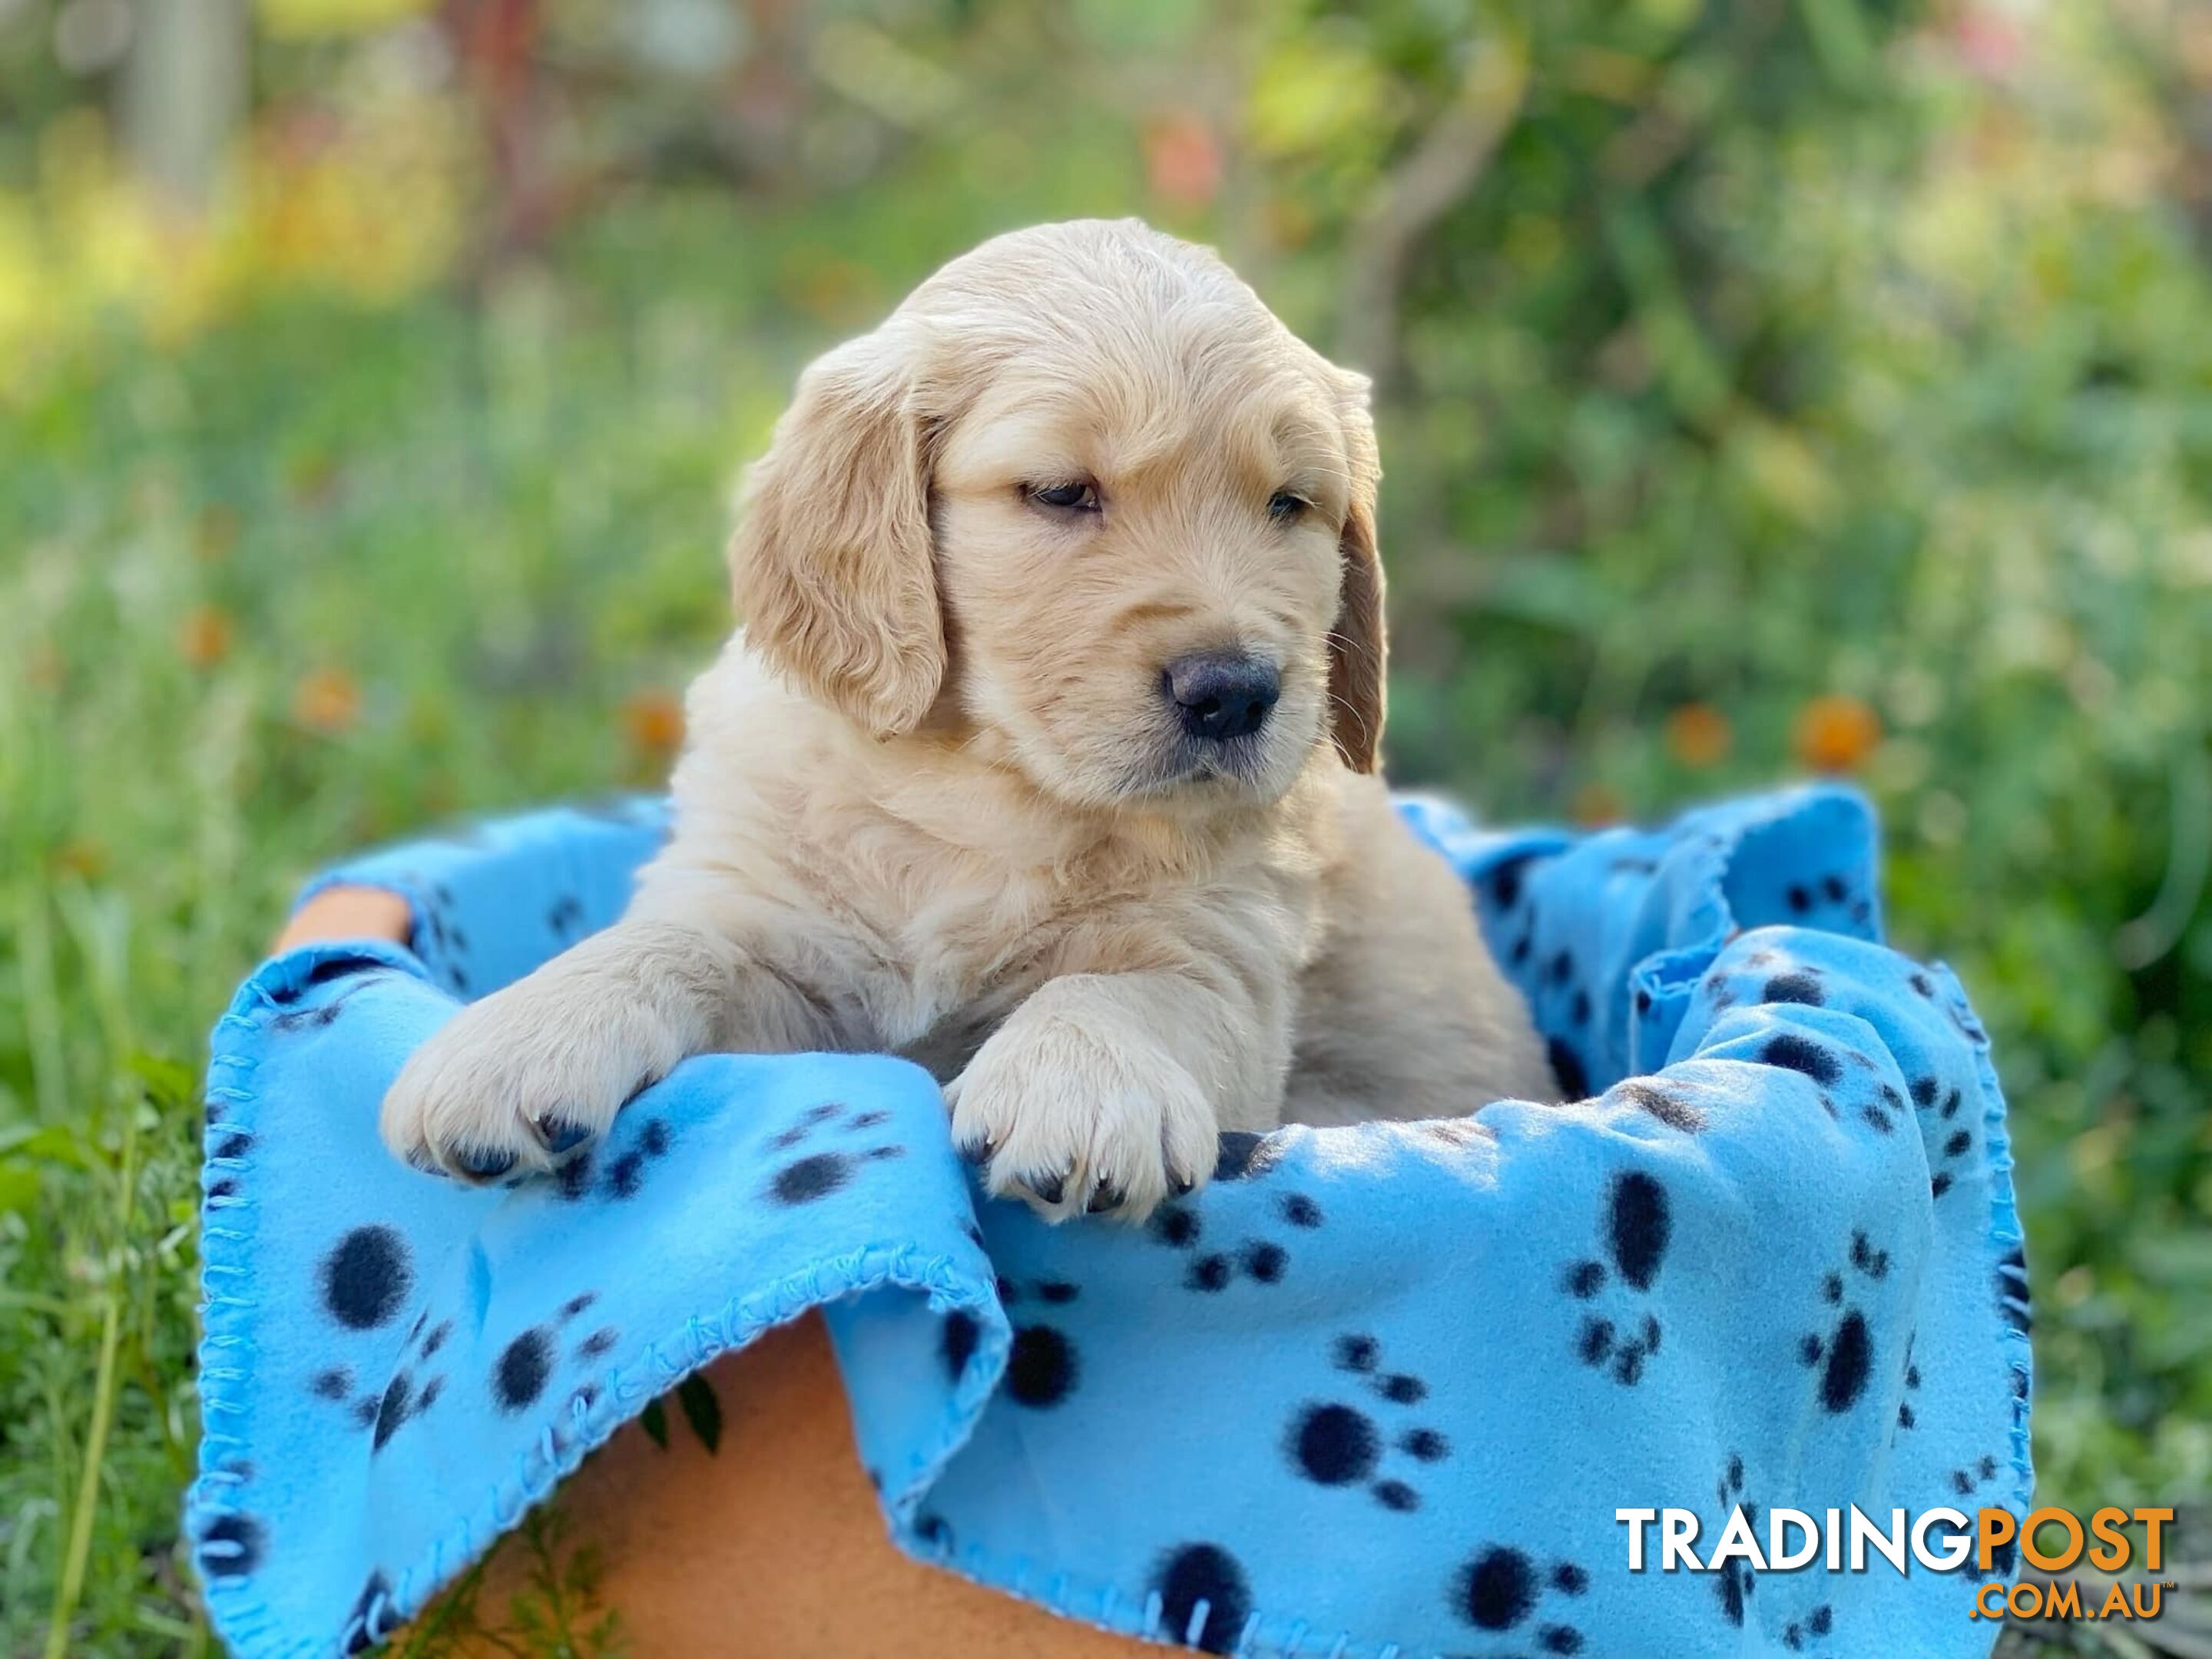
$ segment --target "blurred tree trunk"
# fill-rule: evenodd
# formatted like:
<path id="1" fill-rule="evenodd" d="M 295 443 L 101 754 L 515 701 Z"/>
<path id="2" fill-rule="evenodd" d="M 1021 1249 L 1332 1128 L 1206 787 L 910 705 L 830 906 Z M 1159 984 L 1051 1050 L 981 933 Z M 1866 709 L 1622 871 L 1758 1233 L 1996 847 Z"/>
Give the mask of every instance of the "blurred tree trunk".
<path id="1" fill-rule="evenodd" d="M 479 276 L 495 270 L 517 256 L 536 250 L 555 220 L 554 195 L 547 168 L 538 59 L 543 21 L 537 0 L 449 0 L 444 9 L 445 24 L 460 59 L 482 130 L 491 175 L 490 219 L 471 264 Z"/>
<path id="2" fill-rule="evenodd" d="M 251 24 L 246 0 L 139 0 L 137 24 L 121 79 L 121 128 L 133 173 L 172 210 L 191 218 L 201 217 L 211 204 L 232 142 L 242 125 L 248 102 Z"/>
<path id="3" fill-rule="evenodd" d="M 1529 83 L 1529 48 L 1521 38 L 1502 36 L 1484 41 L 1474 55 L 1458 94 L 1382 181 L 1370 206 L 1352 229 L 1341 298 L 1338 355 L 1387 392 L 1397 366 L 1399 292 L 1407 262 L 1419 241 L 1437 221 L 1477 186 L 1499 144 L 1521 115 Z"/>

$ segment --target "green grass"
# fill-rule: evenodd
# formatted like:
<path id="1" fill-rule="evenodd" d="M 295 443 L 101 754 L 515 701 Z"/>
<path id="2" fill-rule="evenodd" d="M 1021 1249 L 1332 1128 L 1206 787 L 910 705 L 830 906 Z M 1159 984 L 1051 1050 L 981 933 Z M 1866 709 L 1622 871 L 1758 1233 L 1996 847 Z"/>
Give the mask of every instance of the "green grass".
<path id="1" fill-rule="evenodd" d="M 659 759 L 626 743 L 623 702 L 636 692 L 678 688 L 725 624 L 716 556 L 727 467 L 744 420 L 722 390 L 762 376 L 721 358 L 716 380 L 645 380 L 622 363 L 630 343 L 605 326 L 533 376 L 518 330 L 557 328 L 555 316 L 469 318 L 438 305 L 381 319 L 317 309 L 265 317 L 174 360 L 123 350 L 5 420 L 7 519 L 29 530 L 0 568 L 0 1653 L 38 1652 L 58 1606 L 70 1654 L 169 1650 L 198 1628 L 175 1535 L 179 1494 L 192 1468 L 198 1086 L 204 1032 L 307 871 L 332 854 L 455 812 L 653 778 Z M 358 684 L 359 714 L 336 731 L 302 726 L 292 708 L 302 678 L 321 673 Z M 179 644 L 207 606 L 232 634 L 221 661 L 195 666 Z"/>

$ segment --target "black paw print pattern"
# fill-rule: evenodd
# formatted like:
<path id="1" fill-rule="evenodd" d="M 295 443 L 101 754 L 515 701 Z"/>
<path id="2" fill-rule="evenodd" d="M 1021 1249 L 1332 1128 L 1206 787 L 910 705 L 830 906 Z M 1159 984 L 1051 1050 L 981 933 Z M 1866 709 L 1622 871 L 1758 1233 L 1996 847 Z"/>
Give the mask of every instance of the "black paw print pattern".
<path id="1" fill-rule="evenodd" d="M 2032 1297 L 2023 1247 L 2014 1243 L 2001 1258 L 1993 1279 L 1999 1313 L 2009 1327 L 2024 1336 L 2033 1332 Z"/>
<path id="2" fill-rule="evenodd" d="M 1249 1577 L 1238 1559 L 1223 1547 L 1208 1541 L 1176 1545 L 1161 1553 L 1151 1578 L 1146 1632 L 1168 1642 L 1214 1654 L 1236 1652 L 1252 1613 Z"/>
<path id="3" fill-rule="evenodd" d="M 1590 1092 L 1588 1072 L 1577 1051 L 1561 1037 L 1554 1036 L 1547 1040 L 1547 1060 L 1555 1078 L 1562 1099 L 1578 1101 L 1587 1097 Z"/>
<path id="4" fill-rule="evenodd" d="M 1963 1564 L 1963 1571 L 1969 1581 L 1978 1584 L 1991 1577 L 2001 1583 L 2011 1579 L 2018 1566 L 2018 1539 L 2016 1535 L 1992 1547 L 1990 1567 L 1981 1566 L 1979 1548 L 1970 1551 Z M 1977 1462 L 1974 1473 L 1978 1474 L 1984 1464 L 1989 1466 L 1989 1474 L 1978 1481 L 1966 1470 L 1954 1471 L 1947 1482 L 1947 1489 L 1940 1501 L 1950 1506 L 1956 1506 L 1959 1475 L 1966 1474 L 1971 1484 L 1977 1487 L 1996 1474 L 1996 1460 L 1986 1456 Z M 2016 1527 L 2024 1517 L 2008 1505 L 1992 1504 L 1987 1507 L 2005 1507 L 2012 1513 Z"/>
<path id="5" fill-rule="evenodd" d="M 1995 1479 L 1999 1471 L 1999 1464 L 1994 1455 L 1984 1455 L 1969 1465 L 1953 1468 L 1947 1477 L 1946 1502 L 1972 1498 L 1984 1484 Z"/>
<path id="6" fill-rule="evenodd" d="M 1955 1183 L 1955 1166 L 1970 1153 L 1975 1142 L 1971 1129 L 1958 1121 L 1963 1103 L 1962 1091 L 1955 1087 L 1945 1091 L 1934 1076 L 1916 1079 L 1910 1086 L 1913 1107 L 1921 1114 L 1936 1113 L 1939 1127 L 1929 1140 L 1931 1157 L 1940 1166 L 1930 1174 L 1931 1199 L 1941 1200 Z"/>
<path id="7" fill-rule="evenodd" d="M 1955 1029 L 1978 1048 L 1986 1048 L 1989 1045 L 1987 1033 L 1970 1011 L 1940 995 L 1938 988 L 1930 975 L 1917 969 L 1909 977 L 1908 982 L 1914 992 L 1924 1000 L 1942 1006 Z"/>
<path id="8" fill-rule="evenodd" d="M 372 1455 L 380 1451 L 398 1431 L 434 1407 L 447 1383 L 445 1370 L 434 1368 L 453 1330 L 451 1320 L 430 1326 L 428 1312 L 418 1315 L 410 1331 L 406 1350 L 380 1395 L 366 1395 L 354 1403 L 355 1419 L 372 1427 Z M 316 1380 L 319 1393 L 331 1378 L 327 1373 Z"/>
<path id="9" fill-rule="evenodd" d="M 1687 1134 L 1702 1133 L 1709 1125 L 1705 1109 L 1691 1098 L 1689 1091 L 1681 1086 L 1647 1078 L 1630 1079 L 1618 1085 L 1613 1095 L 1673 1128 Z"/>
<path id="10" fill-rule="evenodd" d="M 1039 1325 L 1025 1338 L 1018 1329 L 1010 1358 L 1007 1382 L 1009 1395 L 1021 1403 L 1036 1407 L 1057 1404 L 1073 1386 L 1078 1370 L 1074 1352 L 1064 1333 Z M 957 1386 L 979 1343 L 981 1328 L 972 1314 L 957 1309 L 945 1317 L 940 1333 L 939 1354 L 949 1382 Z M 1051 1306 L 1065 1306 L 1079 1299 L 1081 1287 L 1064 1280 L 1035 1281 L 1027 1293 Z M 1001 1277 L 996 1285 L 1001 1304 L 1010 1309 L 1025 1298 L 1024 1290 L 1012 1281 Z"/>
<path id="11" fill-rule="evenodd" d="M 589 1370 L 620 1343 L 620 1330 L 585 1318 L 597 1303 L 597 1293 L 586 1291 L 570 1297 L 550 1319 L 525 1330 L 505 1344 L 485 1379 L 491 1401 L 500 1415 L 516 1416 L 540 1401 L 562 1364 L 564 1346 L 571 1368 Z M 587 1410 L 599 1398 L 598 1384 L 586 1381 L 569 1393 L 570 1407 Z M 556 1454 L 568 1449 L 562 1422 L 556 1421 L 551 1436 Z"/>
<path id="12" fill-rule="evenodd" d="M 1784 1644 L 1791 1651 L 1806 1651 L 1824 1644 L 1834 1628 L 1834 1617 L 1832 1606 L 1825 1603 L 1814 1606 L 1802 1620 L 1793 1620 L 1785 1625 L 1783 1633 Z"/>
<path id="13" fill-rule="evenodd" d="M 323 1256 L 317 1271 L 322 1311 L 343 1330 L 363 1334 L 391 1324 L 400 1316 L 416 1282 L 411 1254 L 403 1236 L 392 1226 L 371 1224 L 348 1230 Z M 381 1390 L 355 1395 L 356 1379 L 351 1368 L 336 1364 L 318 1371 L 307 1383 L 311 1395 L 343 1407 L 358 1428 L 374 1430 L 373 1449 L 380 1450 L 408 1417 L 416 1401 L 410 1374 L 400 1370 Z M 410 1350 L 422 1334 L 422 1319 L 419 1316 L 407 1339 Z"/>
<path id="14" fill-rule="evenodd" d="M 547 929 L 559 946 L 565 947 L 583 935 L 584 911 L 580 902 L 573 895 L 562 895 L 548 908 L 545 919 Z"/>
<path id="15" fill-rule="evenodd" d="M 586 1147 L 557 1166 L 552 1176 L 555 1194 L 572 1202 L 595 1195 L 610 1201 L 624 1201 L 638 1196 L 652 1164 L 666 1156 L 673 1145 L 674 1134 L 665 1120 L 655 1118 L 643 1122 L 633 1143 L 621 1152 L 602 1161 L 604 1147 Z"/>
<path id="16" fill-rule="evenodd" d="M 216 1514 L 202 1523 L 198 1531 L 198 1560 L 204 1576 L 216 1581 L 248 1577 L 257 1571 L 267 1556 L 268 1530 L 258 1516 L 243 1510 Z"/>
<path id="17" fill-rule="evenodd" d="M 974 1316 L 963 1310 L 956 1310 L 946 1316 L 940 1328 L 939 1352 L 949 1383 L 957 1386 L 980 1341 L 981 1327 Z"/>
<path id="18" fill-rule="evenodd" d="M 1538 1023 L 1547 1034 L 1547 1056 L 1563 1099 L 1581 1100 L 1591 1093 L 1590 1067 L 1587 1057 L 1596 1006 L 1571 949 L 1539 951 L 1539 908 L 1530 890 L 1531 878 L 1554 854 L 1533 850 L 1504 858 L 1478 878 L 1475 889 L 1485 934 L 1492 943 L 1516 986 L 1540 1012 Z M 1647 875 L 1656 867 L 1646 859 L 1615 860 L 1613 869 Z"/>
<path id="19" fill-rule="evenodd" d="M 1574 1352 L 1583 1365 L 1606 1370 L 1618 1384 L 1633 1387 L 1642 1379 L 1647 1363 L 1660 1351 L 1662 1334 L 1657 1317 L 1639 1300 L 1653 1291 L 1671 1239 L 1671 1208 L 1664 1186 L 1647 1172 L 1631 1170 L 1615 1176 L 1601 1221 L 1601 1248 L 1612 1270 L 1599 1260 L 1587 1259 L 1570 1264 L 1562 1277 L 1563 1291 L 1577 1300 L 1599 1304 L 1583 1316 L 1574 1340 Z M 1607 1295 L 1616 1279 L 1626 1294 Z"/>
<path id="20" fill-rule="evenodd" d="M 433 883 L 421 891 L 416 908 L 418 921 L 410 943 L 417 957 L 458 995 L 466 999 L 472 994 L 471 978 L 464 960 L 470 949 L 468 937 L 453 916 L 455 907 L 454 894 L 444 883 Z"/>
<path id="21" fill-rule="evenodd" d="M 306 1382 L 309 1395 L 345 1412 L 356 1426 L 370 1433 L 372 1455 L 380 1452 L 401 1430 L 434 1407 L 450 1385 L 445 1359 L 455 1324 L 422 1310 L 409 1328 L 399 1359 L 380 1389 L 372 1378 L 363 1390 L 353 1368 L 337 1364 L 319 1370 Z M 370 1224 L 350 1229 L 325 1253 L 317 1270 L 323 1311 L 343 1330 L 365 1333 L 393 1324 L 415 1291 L 415 1271 L 404 1237 L 390 1225 Z M 539 1398 L 556 1362 L 558 1333 L 593 1305 L 594 1295 L 586 1292 L 570 1299 L 550 1322 L 525 1332 L 503 1350 L 490 1380 L 495 1401 L 506 1413 L 518 1412 Z M 578 1364 L 593 1362 L 612 1349 L 619 1335 L 612 1328 L 601 1328 L 575 1346 Z"/>
<path id="22" fill-rule="evenodd" d="M 1698 986 L 1698 991 L 1715 1017 L 1737 1005 L 1738 999 L 1728 979 L 1728 969 L 1724 967 L 1716 967 L 1707 973 Z"/>
<path id="23" fill-rule="evenodd" d="M 254 1143 L 254 1135 L 242 1129 L 228 1129 L 210 1144 L 207 1155 L 205 1194 L 212 1207 L 222 1207 L 238 1194 L 240 1182 L 235 1175 L 216 1173 L 220 1170 L 240 1170 Z M 206 1103 L 210 1128 L 219 1125 L 222 1102 L 211 1100 Z"/>
<path id="24" fill-rule="evenodd" d="M 1463 1118 L 1427 1121 L 1408 1126 L 1413 1133 L 1450 1147 L 1464 1148 L 1492 1144 L 1496 1139 L 1496 1132 L 1476 1118 L 1471 1116 Z"/>
<path id="25" fill-rule="evenodd" d="M 269 994 L 268 1001 L 276 1010 L 270 1020 L 270 1029 L 285 1031 L 325 1029 L 338 1021 L 347 1004 L 371 982 L 386 976 L 392 971 L 387 963 L 369 956 L 337 955 L 317 962 L 295 985 L 278 988 Z M 305 1007 L 297 1006 L 313 991 L 343 981 L 344 988 L 327 1001 Z"/>
<path id="26" fill-rule="evenodd" d="M 1409 1424 L 1391 1435 L 1364 1409 L 1339 1401 L 1308 1401 L 1295 1412 L 1284 1433 L 1284 1451 L 1293 1473 L 1315 1484 L 1334 1487 L 1366 1485 L 1392 1449 L 1420 1465 L 1443 1462 L 1451 1451 L 1445 1436 L 1432 1428 Z M 1338 1370 L 1363 1380 L 1370 1393 L 1393 1407 L 1412 1407 L 1427 1398 L 1427 1384 L 1410 1375 L 1382 1370 L 1381 1346 L 1372 1335 L 1353 1334 L 1340 1337 L 1332 1347 L 1332 1362 Z M 1402 1479 L 1385 1478 L 1366 1486 L 1370 1494 L 1384 1509 L 1404 1514 L 1419 1508 L 1420 1494 Z"/>
<path id="27" fill-rule="evenodd" d="M 2008 1539 L 1991 1548 L 1991 1565 L 1986 1571 L 1979 1564 L 1978 1549 L 1969 1554 L 1964 1565 L 1964 1570 L 1969 1580 L 1977 1583 L 1990 1578 L 2001 1583 L 2010 1580 L 2017 1568 L 2018 1545 L 2015 1539 Z"/>
<path id="28" fill-rule="evenodd" d="M 1004 1381 L 1006 1395 L 1016 1404 L 1030 1410 L 1047 1410 L 1061 1404 L 1076 1389 L 1082 1375 L 1079 1355 L 1066 1331 L 1041 1318 L 1015 1325 Z M 981 1328 L 971 1315 L 957 1310 L 945 1319 L 939 1352 L 950 1382 L 957 1384 L 979 1340 Z M 1066 1307 L 1080 1299 L 1080 1285 L 1058 1279 L 1034 1281 L 1026 1289 L 1003 1277 L 997 1282 L 1000 1303 L 1010 1310 L 1031 1299 L 1052 1307 Z"/>
<path id="29" fill-rule="evenodd" d="M 1917 1414 L 1914 1399 L 1922 1387 L 1922 1372 L 1912 1357 L 1917 1333 L 1909 1334 L 1905 1346 L 1905 1367 L 1903 1381 L 1905 1397 L 1900 1401 L 1897 1418 L 1897 1427 L 1899 1431 L 1910 1431 L 1917 1427 Z"/>
<path id="30" fill-rule="evenodd" d="M 1499 951 L 1526 991 L 1525 975 L 1534 957 L 1536 914 L 1534 898 L 1530 898 L 1525 916 L 1513 920 L 1528 890 L 1528 878 L 1545 856 L 1531 850 L 1502 859 L 1481 876 L 1475 886 L 1486 936 L 1494 942 L 1509 937 L 1512 941 Z"/>
<path id="31" fill-rule="evenodd" d="M 349 1655 L 364 1652 L 380 1644 L 404 1622 L 398 1618 L 392 1600 L 392 1588 L 389 1578 L 380 1569 L 371 1572 L 353 1605 L 343 1629 L 343 1651 Z"/>
<path id="32" fill-rule="evenodd" d="M 1761 1063 L 1803 1074 L 1818 1086 L 1820 1104 L 1832 1119 L 1842 1120 L 1845 1113 L 1836 1097 L 1847 1079 L 1844 1058 L 1826 1043 L 1798 1031 L 1784 1031 L 1768 1037 L 1758 1054 Z M 1852 1116 L 1881 1134 L 1893 1134 L 1906 1109 L 1905 1097 L 1887 1083 L 1875 1083 L 1869 1096 L 1858 1103 Z M 1845 1052 L 1853 1068 L 1863 1073 L 1873 1073 L 1875 1064 L 1872 1058 L 1855 1049 Z"/>
<path id="33" fill-rule="evenodd" d="M 1462 1621 L 1486 1632 L 1517 1632 L 1534 1620 L 1532 1635 L 1535 1650 L 1547 1655 L 1576 1655 L 1584 1650 L 1582 1632 L 1565 1621 L 1565 1613 L 1547 1610 L 1583 1595 L 1589 1587 L 1589 1575 L 1582 1566 L 1564 1559 L 1544 1565 L 1520 1548 L 1491 1544 L 1480 1550 L 1457 1571 L 1449 1595 L 1452 1611 Z"/>
<path id="34" fill-rule="evenodd" d="M 1262 1287 L 1281 1283 L 1292 1261 L 1285 1244 L 1275 1239 L 1255 1236 L 1240 1241 L 1225 1251 L 1194 1254 L 1182 1281 L 1186 1290 L 1212 1294 L 1224 1290 L 1239 1277 Z M 1277 1195 L 1273 1212 L 1289 1228 L 1307 1231 L 1321 1229 L 1325 1218 L 1319 1203 L 1304 1194 L 1288 1193 Z M 1187 1234 L 1183 1242 L 1194 1246 L 1197 1241 L 1197 1218 L 1194 1211 L 1176 1210 L 1170 1221 L 1156 1215 L 1153 1236 L 1166 1243 L 1178 1243 L 1170 1234 Z"/>
<path id="35" fill-rule="evenodd" d="M 1872 900 L 1858 890 L 1853 878 L 1843 872 L 1831 872 L 1812 878 L 1792 882 L 1784 887 L 1780 897 L 1788 919 L 1794 923 L 1870 937 L 1873 922 Z M 1839 916 L 1852 924 L 1846 929 L 1833 926 Z"/>
<path id="36" fill-rule="evenodd" d="M 404 1237 L 394 1227 L 370 1224 L 349 1230 L 325 1255 L 318 1269 L 323 1310 L 341 1327 L 356 1332 L 380 1328 L 397 1318 L 412 1288 L 415 1278 L 410 1253 Z"/>
<path id="37" fill-rule="evenodd" d="M 1756 1585 L 1756 1574 L 1747 1560 L 1732 1555 L 1713 1579 L 1723 1616 L 1732 1625 L 1741 1627 L 1745 1622 L 1747 1603 Z M 1732 1455 L 1716 1486 L 1722 1530 L 1725 1529 L 1732 1516 L 1740 1510 L 1747 1526 L 1756 1530 L 1760 1507 L 1745 1498 L 1745 1468 L 1741 1455 Z"/>
<path id="38" fill-rule="evenodd" d="M 842 1102 L 824 1102 L 811 1107 L 796 1121 L 770 1139 L 767 1147 L 771 1154 L 798 1154 L 770 1173 L 762 1195 L 778 1206 L 792 1207 L 815 1202 L 844 1188 L 867 1164 L 904 1158 L 904 1146 L 883 1139 L 879 1132 L 890 1115 L 877 1109 L 855 1112 Z"/>
<path id="39" fill-rule="evenodd" d="M 1863 1312 L 1846 1304 L 1848 1282 L 1845 1270 L 1838 1269 L 1826 1275 L 1821 1283 L 1821 1300 L 1830 1307 L 1840 1310 L 1834 1325 L 1825 1334 L 1809 1334 L 1800 1339 L 1799 1356 L 1802 1364 L 1819 1371 L 1819 1396 L 1825 1409 L 1838 1415 L 1850 1409 L 1863 1395 L 1874 1369 L 1875 1357 L 1871 1328 Z M 1850 1273 L 1874 1283 L 1886 1279 L 1890 1267 L 1889 1254 L 1873 1247 L 1863 1231 L 1854 1231 L 1850 1249 Z"/>
<path id="40" fill-rule="evenodd" d="M 1279 1134 L 1263 1134 L 1249 1131 L 1225 1131 L 1219 1135 L 1216 1164 L 1211 1179 L 1223 1182 L 1251 1180 L 1266 1175 L 1274 1168 L 1287 1150 L 1288 1138 Z"/>

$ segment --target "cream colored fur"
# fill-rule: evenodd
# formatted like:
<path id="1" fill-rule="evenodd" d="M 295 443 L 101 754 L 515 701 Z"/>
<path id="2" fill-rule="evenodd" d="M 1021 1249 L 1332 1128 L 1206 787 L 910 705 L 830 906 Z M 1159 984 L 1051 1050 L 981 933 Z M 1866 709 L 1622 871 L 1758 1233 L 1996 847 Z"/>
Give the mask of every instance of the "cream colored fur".
<path id="1" fill-rule="evenodd" d="M 395 1152 L 456 1174 L 550 1167 L 560 1124 L 601 1133 L 629 1097 L 692 1054 L 883 1049 L 912 1056 L 942 1080 L 957 1140 L 986 1162 L 992 1190 L 1018 1193 L 1054 1218 L 1099 1207 L 1135 1218 L 1209 1176 L 1220 1129 L 1464 1113 L 1495 1097 L 1552 1097 L 1553 1079 L 1525 1012 L 1480 945 L 1465 890 L 1398 822 L 1375 769 L 1382 720 L 1382 583 L 1372 520 L 1377 468 L 1364 382 L 1303 346 L 1214 256 L 1130 222 L 1074 222 L 1004 235 L 944 268 L 878 329 L 813 364 L 751 480 L 731 562 L 744 629 L 691 690 L 688 746 L 674 776 L 675 831 L 619 923 L 461 1012 L 411 1060 L 385 1101 L 383 1132 Z M 1164 665 L 1190 652 L 1234 647 L 1277 665 L 1282 696 L 1261 732 L 1231 756 L 1180 739 Z M 1045 506 L 1037 489 L 1091 483 L 1097 511 Z"/>

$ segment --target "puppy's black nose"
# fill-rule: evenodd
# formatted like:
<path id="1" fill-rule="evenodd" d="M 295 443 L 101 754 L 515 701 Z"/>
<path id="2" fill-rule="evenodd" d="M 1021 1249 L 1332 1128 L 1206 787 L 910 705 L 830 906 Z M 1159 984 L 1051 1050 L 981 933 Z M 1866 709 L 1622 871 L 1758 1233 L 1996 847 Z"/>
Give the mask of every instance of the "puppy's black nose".
<path id="1" fill-rule="evenodd" d="M 1182 728 L 1192 736 L 1207 741 L 1224 741 L 1256 732 L 1281 695 L 1279 673 L 1273 665 L 1238 653 L 1195 653 L 1176 660 L 1164 669 L 1165 689 L 1176 707 Z"/>

